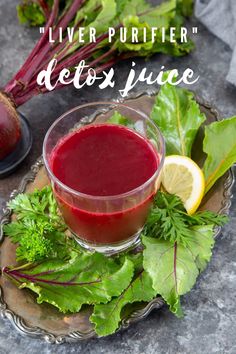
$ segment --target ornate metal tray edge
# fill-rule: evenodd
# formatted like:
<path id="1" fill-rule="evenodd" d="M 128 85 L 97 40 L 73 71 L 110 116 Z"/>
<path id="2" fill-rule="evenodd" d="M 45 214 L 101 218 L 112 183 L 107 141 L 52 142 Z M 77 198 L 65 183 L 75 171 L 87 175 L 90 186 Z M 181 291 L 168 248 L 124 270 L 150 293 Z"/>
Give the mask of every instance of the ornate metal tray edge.
<path id="1" fill-rule="evenodd" d="M 8 309 L 4 299 L 3 289 L 0 286 L 0 314 L 2 318 L 9 320 L 19 333 L 25 336 L 42 339 L 51 344 L 61 344 L 67 342 L 69 343 L 98 337 L 94 330 L 86 332 L 75 331 L 65 335 L 61 335 L 57 336 L 38 327 L 29 327 L 22 318 L 9 309 Z M 152 310 L 161 308 L 165 303 L 161 297 L 157 297 L 148 303 L 145 307 L 133 312 L 127 317 L 123 319 L 119 328 L 119 331 L 127 328 L 133 323 L 145 318 Z M 41 156 L 31 168 L 30 172 L 25 175 L 17 189 L 13 190 L 10 196 L 10 199 L 14 198 L 16 195 L 25 191 L 28 183 L 33 182 L 39 170 L 44 164 Z M 230 169 L 224 184 L 224 199 L 221 206 L 220 213 L 228 214 L 231 205 L 232 193 L 232 188 L 234 184 L 234 177 L 233 170 Z M 0 221 L 0 242 L 2 242 L 4 238 L 3 229 L 3 225 L 10 222 L 12 210 L 7 207 L 3 209 L 3 215 Z M 218 121 L 220 118 L 218 111 L 209 103 L 198 97 L 197 98 L 198 102 L 213 113 Z M 130 100 L 139 98 L 144 95 L 153 96 L 158 92 L 156 91 L 150 90 L 145 92 L 130 94 L 126 99 Z M 221 227 L 217 227 L 215 230 L 215 238 L 221 233 Z M 125 99 L 117 99 L 116 102 L 123 102 Z"/>

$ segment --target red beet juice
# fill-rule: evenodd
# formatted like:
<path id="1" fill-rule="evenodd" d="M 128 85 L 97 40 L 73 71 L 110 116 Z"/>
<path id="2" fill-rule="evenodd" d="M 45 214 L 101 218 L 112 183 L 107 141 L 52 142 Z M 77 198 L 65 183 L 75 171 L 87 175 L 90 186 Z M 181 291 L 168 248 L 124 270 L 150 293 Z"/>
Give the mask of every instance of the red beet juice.
<path id="1" fill-rule="evenodd" d="M 142 136 L 134 131 L 123 126 L 111 124 L 95 124 L 86 126 L 69 134 L 59 141 L 53 150 L 50 157 L 50 163 L 52 171 L 58 180 L 69 188 L 62 188 L 59 183 L 54 183 L 54 191 L 62 213 L 66 223 L 76 235 L 90 243 L 101 244 L 117 243 L 130 238 L 142 228 L 154 193 L 156 192 L 154 184 L 150 184 L 150 186 L 134 193 L 131 192 L 144 184 L 158 171 L 159 159 L 151 143 Z"/>

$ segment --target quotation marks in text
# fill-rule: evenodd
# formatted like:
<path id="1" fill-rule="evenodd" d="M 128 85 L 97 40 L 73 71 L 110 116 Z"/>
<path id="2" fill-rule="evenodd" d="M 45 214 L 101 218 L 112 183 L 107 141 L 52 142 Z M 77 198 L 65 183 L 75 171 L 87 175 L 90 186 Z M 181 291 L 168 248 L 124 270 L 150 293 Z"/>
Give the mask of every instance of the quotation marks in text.
<path id="1" fill-rule="evenodd" d="M 192 27 L 192 34 L 197 34 L 198 32 L 198 27 Z M 45 28 L 44 27 L 40 27 L 39 30 L 40 34 L 44 34 L 45 32 Z"/>

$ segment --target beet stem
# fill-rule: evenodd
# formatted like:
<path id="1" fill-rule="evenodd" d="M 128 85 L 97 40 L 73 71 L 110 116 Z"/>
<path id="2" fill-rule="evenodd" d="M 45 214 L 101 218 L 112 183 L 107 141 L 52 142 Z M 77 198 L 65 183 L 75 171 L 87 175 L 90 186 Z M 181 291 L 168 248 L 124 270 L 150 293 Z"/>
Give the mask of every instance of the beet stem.
<path id="1" fill-rule="evenodd" d="M 62 61 L 57 66 L 52 74 L 52 79 L 53 79 L 58 76 L 61 70 L 67 67 L 71 67 L 79 63 L 79 61 L 89 59 L 90 55 L 95 53 L 96 48 L 97 44 L 104 40 L 108 35 L 109 34 L 105 34 L 100 36 L 100 38 L 98 38 L 96 43 L 92 43 L 88 44 L 80 49 L 68 58 L 66 58 Z M 26 94 L 31 90 L 37 85 L 37 72 L 44 68 L 42 67 L 38 70 L 37 70 L 34 76 L 34 80 L 28 85 L 26 85 L 27 90 L 23 90 L 23 95 L 24 93 Z M 107 55 L 104 56 L 104 58 L 111 53 L 108 50 Z M 100 58 L 97 59 L 96 62 L 100 60 Z"/>
<path id="2" fill-rule="evenodd" d="M 21 84 L 20 88 L 18 84 L 19 76 L 23 85 L 27 86 L 33 76 L 39 72 L 41 67 L 40 63 L 45 63 L 45 58 L 47 54 L 53 46 L 53 45 L 47 41 L 42 49 L 43 44 L 38 46 L 37 51 L 35 49 L 34 56 L 32 53 L 15 77 L 12 84 L 6 86 L 5 89 L 6 92 L 12 92 L 13 97 L 16 97 L 18 93 L 22 90 Z M 66 25 L 64 22 L 65 20 L 69 21 L 73 18 L 83 2 L 83 0 L 75 0 L 72 4 L 68 11 L 64 17 L 64 21 L 59 21 L 54 32 L 54 40 L 57 40 L 58 36 L 58 28 L 61 27 L 65 29 Z M 45 30 L 44 34 L 37 44 L 44 43 L 48 35 L 49 29 L 54 23 L 55 26 L 59 8 L 59 0 L 55 0 L 51 15 L 47 24 Z M 52 57 L 50 52 L 49 57 Z"/>
<path id="3" fill-rule="evenodd" d="M 9 81 L 6 85 L 4 89 L 4 91 L 8 93 L 12 93 L 12 90 L 17 86 L 19 86 L 19 82 L 23 83 L 24 79 L 24 75 L 29 71 L 29 67 L 33 72 L 35 70 L 35 66 L 31 67 L 31 62 L 40 50 L 47 40 L 48 36 L 49 27 L 51 27 L 55 20 L 57 16 L 59 8 L 59 0 L 55 0 L 54 3 L 50 17 L 45 28 L 45 32 L 44 33 L 35 46 L 28 57 L 25 62 L 20 69 L 13 78 L 13 79 Z M 15 93 L 11 95 L 15 96 L 17 94 Z M 18 89 L 17 92 L 19 91 Z"/>
<path id="4" fill-rule="evenodd" d="M 64 32 L 65 29 L 68 25 L 75 15 L 76 13 L 84 2 L 84 0 L 74 0 L 70 8 L 69 9 L 60 20 L 57 26 L 57 30 L 61 26 Z"/>
<path id="5" fill-rule="evenodd" d="M 43 11 L 46 18 L 46 20 L 48 20 L 50 16 L 50 10 L 49 6 L 45 0 L 38 0 L 38 2 L 40 6 Z"/>
<path id="6" fill-rule="evenodd" d="M 45 31 L 43 35 L 35 46 L 28 58 L 12 80 L 9 81 L 5 87 L 4 91 L 8 93 L 14 100 L 17 106 L 23 104 L 35 95 L 47 92 L 46 88 L 41 88 L 37 86 L 37 76 L 40 71 L 46 68 L 49 62 L 54 58 L 58 59 L 57 66 L 51 76 L 52 82 L 56 81 L 61 71 L 65 68 L 70 68 L 77 65 L 82 60 L 89 60 L 98 49 L 99 51 L 98 44 L 108 37 L 108 32 L 100 35 L 96 40 L 96 42 L 89 43 L 81 47 L 77 48 L 76 42 L 68 43 L 68 37 L 65 37 L 62 43 L 57 42 L 59 35 L 58 30 L 60 26 L 64 30 L 68 25 L 76 14 L 79 9 L 84 3 L 85 0 L 74 0 L 63 12 L 58 20 L 59 6 L 59 0 L 55 0 L 52 9 L 51 13 L 45 28 Z M 94 65 L 101 62 L 113 54 L 116 51 L 112 48 L 89 63 L 89 65 Z M 48 39 L 49 27 L 54 27 L 53 39 L 54 39 L 56 43 L 50 43 L 46 40 Z M 96 68 L 97 73 L 104 70 L 104 65 L 102 65 L 100 70 Z M 77 28 L 83 20 L 81 20 L 76 25 Z M 111 66 L 108 61 L 107 67 Z M 60 84 L 55 88 L 60 88 Z M 121 24 L 115 27 L 119 28 Z"/>
<path id="7" fill-rule="evenodd" d="M 34 86 L 34 89 L 29 90 L 28 92 L 23 94 L 22 96 L 16 96 L 15 101 L 18 106 L 23 104 L 29 100 L 34 96 L 39 94 L 43 94 L 48 93 L 48 91 L 45 87 L 41 88 Z M 97 74 L 107 69 L 108 69 L 118 62 L 120 60 L 124 58 L 122 57 L 113 57 L 107 62 L 94 69 L 96 73 Z M 82 75 L 81 76 L 80 78 L 82 83 L 85 80 L 88 75 L 88 70 L 87 72 Z M 65 85 L 60 83 L 56 86 L 55 90 L 65 87 Z M 73 78 L 74 73 L 72 72 L 70 76 L 69 75 L 68 80 L 72 78 Z M 57 78 L 53 78 L 52 82 L 57 80 Z"/>

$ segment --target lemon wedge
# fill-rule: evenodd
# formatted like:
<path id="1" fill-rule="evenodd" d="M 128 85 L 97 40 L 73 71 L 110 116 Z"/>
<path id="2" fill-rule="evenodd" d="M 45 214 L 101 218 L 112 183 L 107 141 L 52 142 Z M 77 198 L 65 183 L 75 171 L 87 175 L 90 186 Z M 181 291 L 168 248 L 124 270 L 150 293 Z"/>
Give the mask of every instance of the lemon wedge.
<path id="1" fill-rule="evenodd" d="M 195 162 L 189 158 L 184 156 L 176 155 L 170 155 L 165 158 L 162 175 L 162 184 L 164 188 L 167 192 L 171 194 L 175 194 L 180 197 L 183 202 L 188 214 L 193 214 L 198 208 L 200 204 L 204 194 L 205 186 L 205 182 L 203 173 L 199 166 Z"/>

